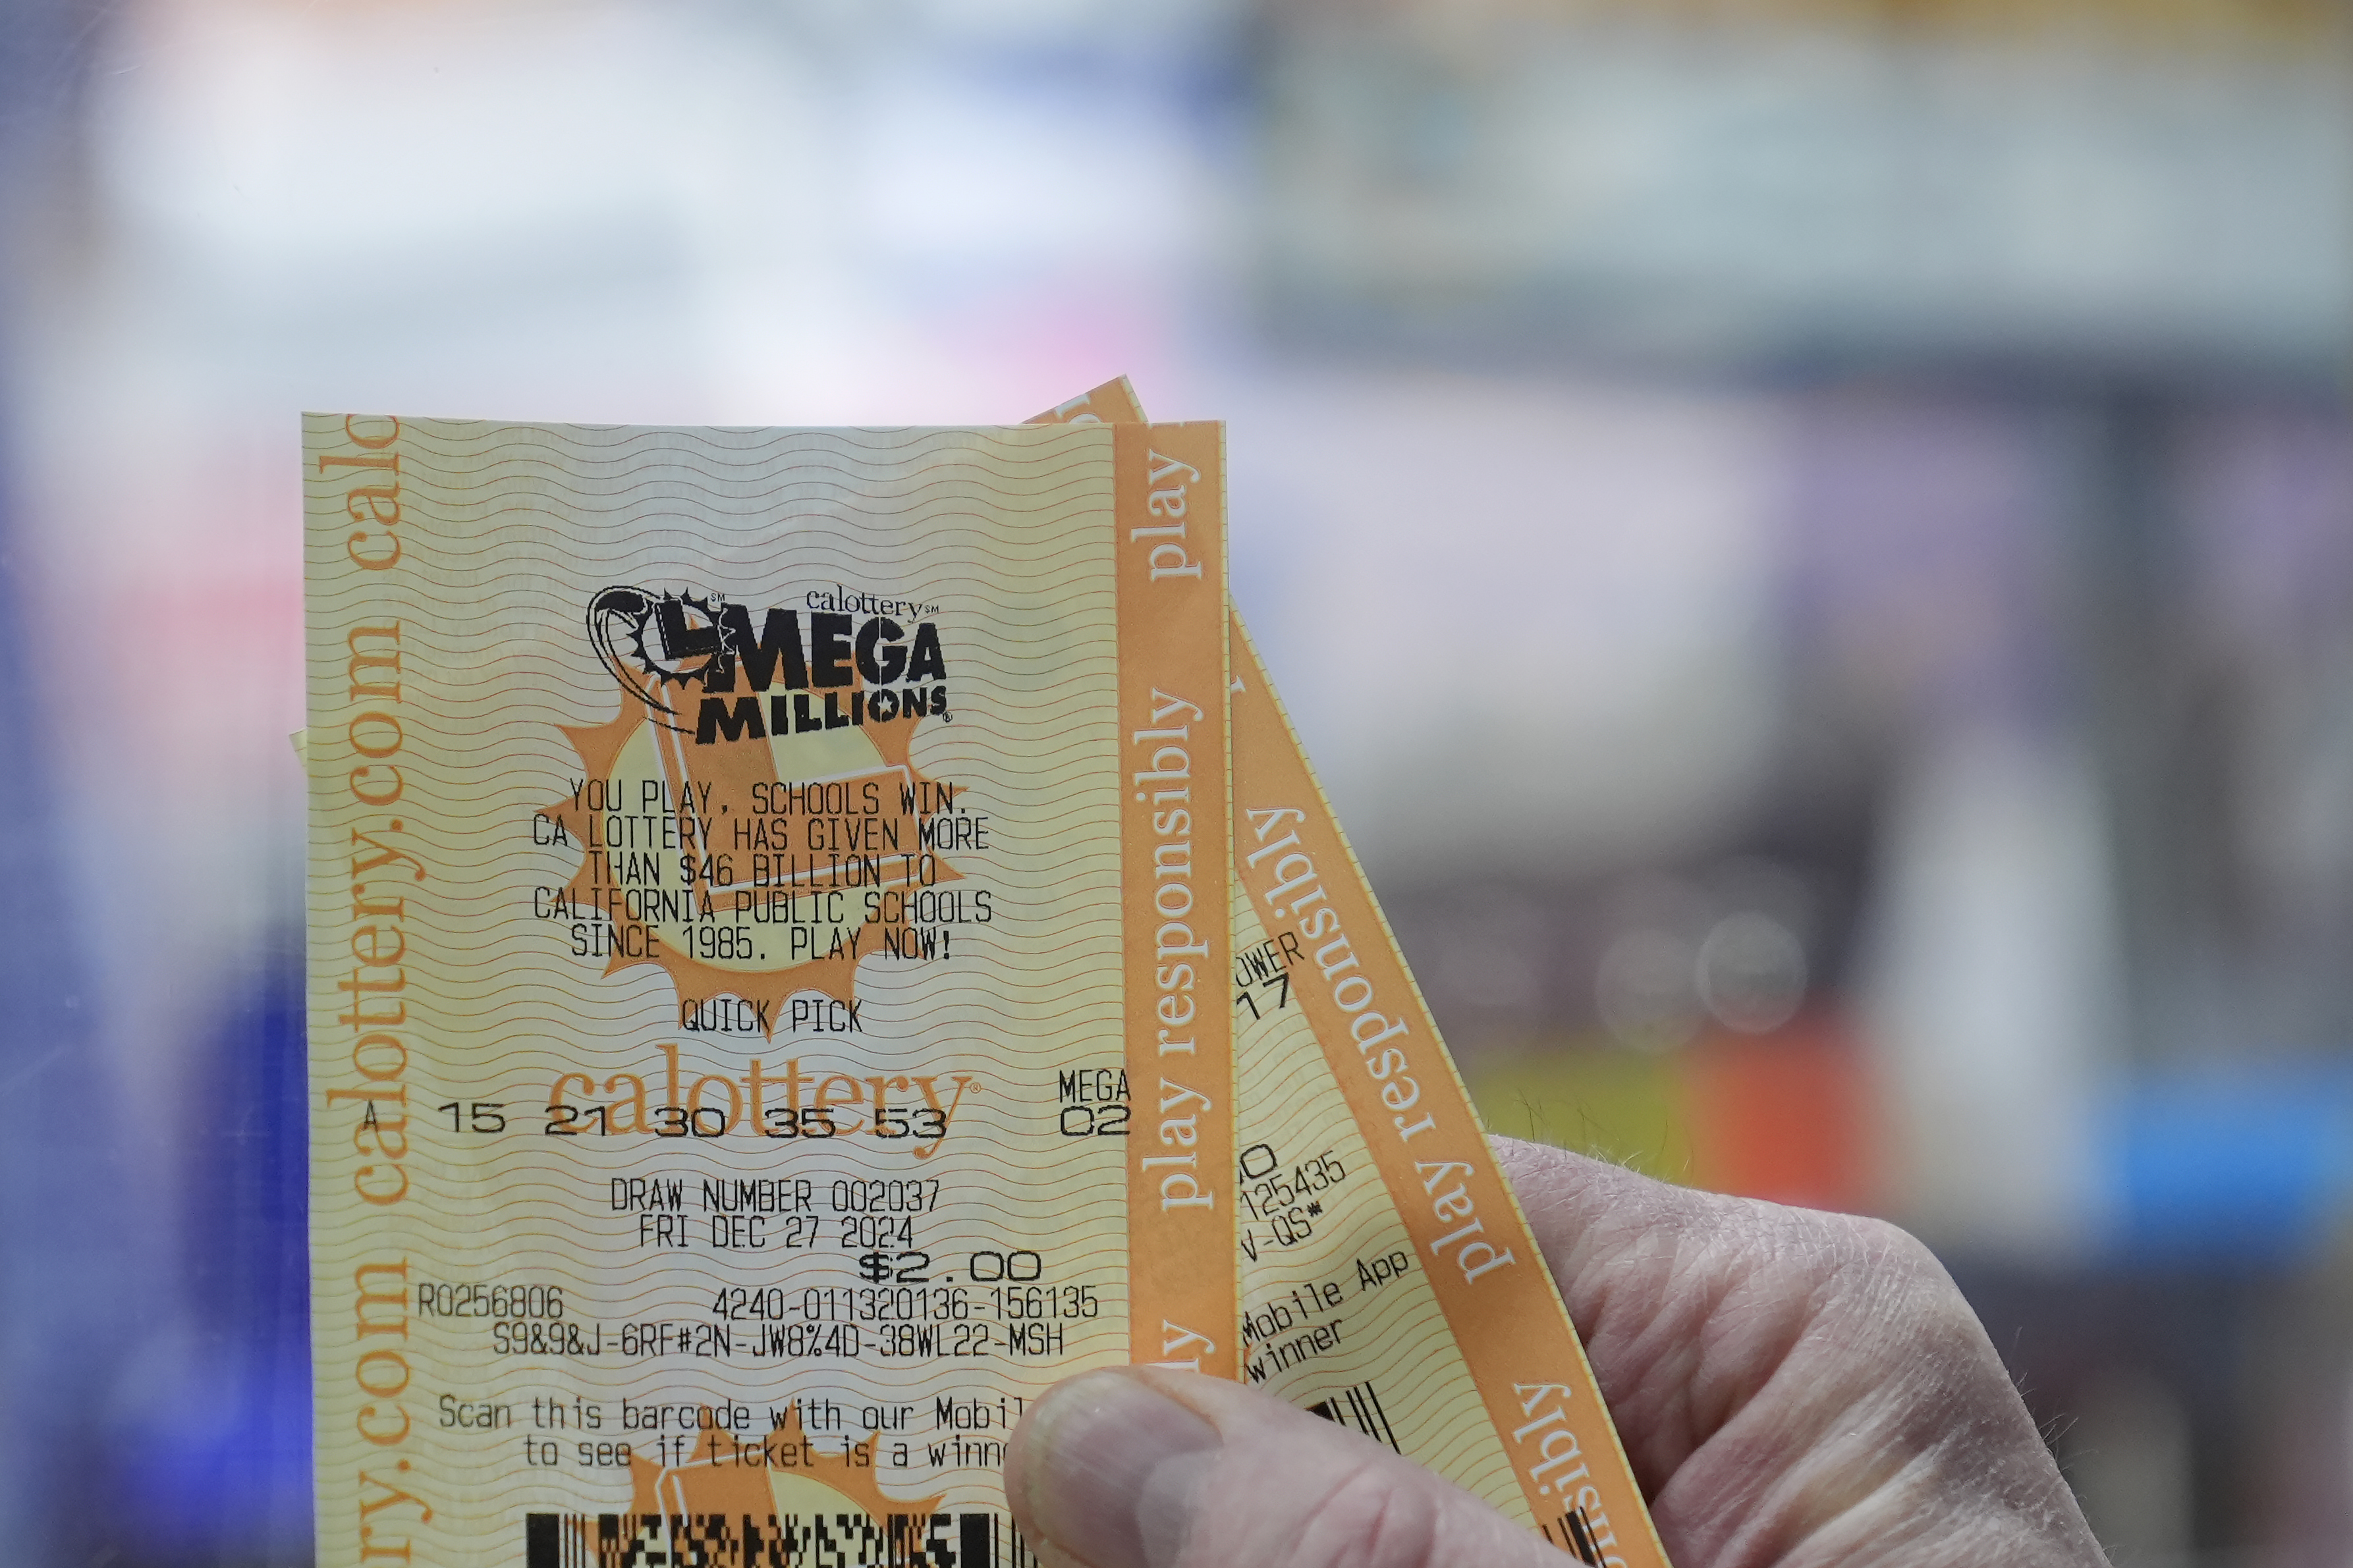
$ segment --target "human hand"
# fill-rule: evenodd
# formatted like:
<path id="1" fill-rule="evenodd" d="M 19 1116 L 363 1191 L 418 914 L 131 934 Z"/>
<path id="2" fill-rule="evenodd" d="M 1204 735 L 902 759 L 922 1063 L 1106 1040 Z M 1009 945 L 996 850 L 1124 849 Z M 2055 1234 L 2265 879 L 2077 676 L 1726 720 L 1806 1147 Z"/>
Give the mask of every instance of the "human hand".
<path id="1" fill-rule="evenodd" d="M 1674 1568 L 1917 1568 L 1999 1563 L 2008 1568 L 2104 1568 L 2105 1561 L 1978 1321 L 1930 1252 L 1885 1223 L 1691 1192 L 1574 1154 L 1498 1138 L 1494 1145 L 1555 1273 Z M 1333 1568 L 1560 1567 L 1559 1552 L 1474 1498 L 1373 1441 L 1249 1388 L 1188 1374 L 1133 1368 L 1076 1377 L 1041 1399 L 1013 1436 L 1006 1482 L 1016 1518 L 1048 1568 Z"/>

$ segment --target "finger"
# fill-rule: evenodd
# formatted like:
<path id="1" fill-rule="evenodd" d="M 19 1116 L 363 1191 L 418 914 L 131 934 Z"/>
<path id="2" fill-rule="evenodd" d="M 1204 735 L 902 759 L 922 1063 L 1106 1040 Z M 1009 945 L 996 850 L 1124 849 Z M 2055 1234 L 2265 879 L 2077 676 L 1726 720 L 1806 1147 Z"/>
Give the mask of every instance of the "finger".
<path id="1" fill-rule="evenodd" d="M 2029 1414 L 1969 1306 L 1926 1247 L 1883 1222 L 1674 1188 L 1585 1156 L 1498 1139 L 1493 1142 L 1587 1346 L 1589 1361 L 1671 1553 L 1683 1561 L 1772 1561 L 1793 1542 L 1810 1541 L 1825 1561 L 1841 1561 L 1834 1543 L 1860 1536 L 1900 1562 L 1905 1542 L 1924 1536 L 1984 1544 L 1982 1561 L 2094 1563 L 2101 1560 Z"/>
<path id="2" fill-rule="evenodd" d="M 1048 1568 L 1432 1568 L 1470 1562 L 1498 1568 L 1558 1568 L 1554 1550 L 1483 1503 L 1377 1443 L 1246 1387 L 1186 1373 L 1129 1368 L 1090 1373 L 1059 1385 L 1027 1415 L 1012 1437 L 1006 1484 L 1017 1520 Z"/>
<path id="3" fill-rule="evenodd" d="M 1942 1270 L 1918 1244 L 1878 1222 L 1683 1189 L 1567 1151 L 1498 1139 L 1492 1140 L 1558 1285 L 1642 1486 L 1653 1493 L 1778 1379 L 1803 1384 L 1795 1405 L 1824 1421 L 1916 1363 L 1926 1342 L 1938 1342 L 1940 1369 L 2004 1384 L 1989 1345 L 1957 1358 L 1945 1341 L 1983 1335 Z M 1784 1422 L 1798 1415 L 1788 1398 L 1771 1403 Z"/>
<path id="4" fill-rule="evenodd" d="M 1825 1238 L 1809 1235 L 1826 1218 L 1674 1186 L 1581 1154 L 1497 1137 L 1491 1141 L 1553 1273 L 1644 1489 L 1653 1492 L 1777 1371 L 1807 1326 L 1821 1269 L 1831 1267 Z"/>
<path id="5" fill-rule="evenodd" d="M 1730 1215 L 1728 1206 L 1753 1206 L 1646 1177 L 1613 1163 L 1557 1148 L 1493 1136 L 1490 1141 L 1580 1327 L 1622 1310 L 1646 1315 L 1679 1267 L 1688 1267 L 1710 1243 L 1723 1238 L 1744 1244 L 1759 1220 L 1753 1215 Z"/>

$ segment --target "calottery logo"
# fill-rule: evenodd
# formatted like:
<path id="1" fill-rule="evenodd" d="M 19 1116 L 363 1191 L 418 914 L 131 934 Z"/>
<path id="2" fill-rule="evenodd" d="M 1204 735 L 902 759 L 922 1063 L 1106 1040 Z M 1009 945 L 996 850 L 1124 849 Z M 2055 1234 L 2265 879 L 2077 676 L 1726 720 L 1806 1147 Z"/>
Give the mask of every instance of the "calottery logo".
<path id="1" fill-rule="evenodd" d="M 619 689 L 619 711 L 607 723 L 564 731 L 581 763 L 566 797 L 534 814 L 534 841 L 579 857 L 567 883 L 537 889 L 533 907 L 579 957 L 604 960 L 607 974 L 638 963 L 660 966 L 677 984 L 681 1028 L 735 1033 L 855 1032 L 860 1026 L 855 970 L 868 957 L 938 962 L 993 914 L 988 891 L 960 887 L 944 852 L 987 848 L 988 818 L 962 798 L 955 782 L 923 776 L 909 755 L 918 725 L 949 720 L 948 669 L 934 606 L 830 586 L 757 612 L 714 593 L 617 586 L 596 593 L 586 609 L 587 645 Z"/>

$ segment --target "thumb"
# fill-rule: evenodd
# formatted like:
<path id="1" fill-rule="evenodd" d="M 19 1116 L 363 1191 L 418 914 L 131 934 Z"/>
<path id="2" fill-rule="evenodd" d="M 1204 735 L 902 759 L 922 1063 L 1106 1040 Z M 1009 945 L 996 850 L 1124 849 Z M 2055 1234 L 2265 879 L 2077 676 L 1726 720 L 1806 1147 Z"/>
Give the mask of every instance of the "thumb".
<path id="1" fill-rule="evenodd" d="M 1489 1506 L 1372 1440 L 1250 1388 L 1193 1374 L 1141 1367 L 1087 1373 L 1057 1386 L 1028 1414 L 1013 1436 L 1006 1472 L 1007 1489 L 1017 1521 L 1047 1568 L 1439 1568 L 1442 1563 L 1474 1563 L 1499 1568 L 1558 1568 L 1556 1552 Z"/>

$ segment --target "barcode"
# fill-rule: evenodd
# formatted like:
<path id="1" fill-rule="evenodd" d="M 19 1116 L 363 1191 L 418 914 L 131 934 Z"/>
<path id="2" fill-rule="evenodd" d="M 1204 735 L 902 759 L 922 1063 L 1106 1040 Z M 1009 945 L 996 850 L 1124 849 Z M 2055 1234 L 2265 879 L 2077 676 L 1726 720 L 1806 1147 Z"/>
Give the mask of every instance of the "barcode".
<path id="1" fill-rule="evenodd" d="M 828 1514 L 527 1514 L 524 1522 L 524 1568 L 1038 1568 L 1038 1560 L 1001 1510 L 966 1512 L 871 1516 L 860 1511 Z"/>
<path id="2" fill-rule="evenodd" d="M 1362 1433 L 1403 1452 L 1390 1426 L 1379 1397 L 1370 1382 L 1354 1385 L 1305 1408 L 1312 1414 Z"/>
<path id="3" fill-rule="evenodd" d="M 1569 1552 L 1590 1568 L 1599 1568 L 1605 1557 L 1596 1543 L 1590 1521 L 1583 1509 L 1579 1508 L 1564 1514 L 1554 1521 L 1541 1526 L 1542 1533 L 1554 1544 Z"/>

